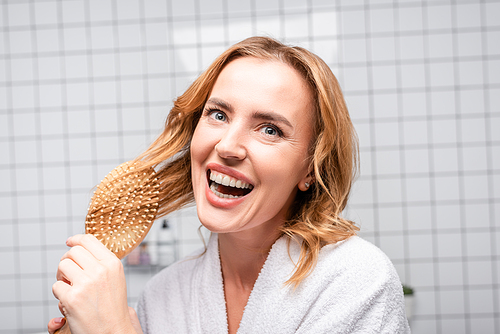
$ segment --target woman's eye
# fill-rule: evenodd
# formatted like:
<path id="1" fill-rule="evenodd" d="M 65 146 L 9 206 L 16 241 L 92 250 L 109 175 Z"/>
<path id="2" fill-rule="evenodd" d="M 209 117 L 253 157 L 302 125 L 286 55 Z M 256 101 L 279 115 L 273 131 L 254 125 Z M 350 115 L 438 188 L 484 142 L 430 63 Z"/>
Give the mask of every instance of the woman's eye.
<path id="1" fill-rule="evenodd" d="M 264 126 L 261 131 L 265 134 L 269 136 L 276 136 L 280 135 L 279 131 L 275 128 L 270 126 Z"/>
<path id="2" fill-rule="evenodd" d="M 212 111 L 211 117 L 216 120 L 219 121 L 225 121 L 226 119 L 226 118 L 225 114 L 219 111 L 214 111 L 213 113 Z"/>

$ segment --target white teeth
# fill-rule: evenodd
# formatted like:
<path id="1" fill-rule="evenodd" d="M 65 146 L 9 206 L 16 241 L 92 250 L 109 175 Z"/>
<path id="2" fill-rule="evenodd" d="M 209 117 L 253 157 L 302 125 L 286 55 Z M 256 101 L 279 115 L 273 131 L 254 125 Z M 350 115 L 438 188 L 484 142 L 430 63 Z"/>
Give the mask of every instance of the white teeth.
<path id="1" fill-rule="evenodd" d="M 252 185 L 248 184 L 247 183 L 237 179 L 232 178 L 226 175 L 218 174 L 215 173 L 211 171 L 210 174 L 210 180 L 222 185 L 227 186 L 245 189 L 252 189 L 253 187 Z"/>
<path id="2" fill-rule="evenodd" d="M 212 184 L 210 187 L 211 191 L 216 195 L 219 197 L 228 199 L 239 198 L 239 196 L 236 196 L 228 194 L 224 194 L 217 191 L 216 188 L 215 184 Z"/>

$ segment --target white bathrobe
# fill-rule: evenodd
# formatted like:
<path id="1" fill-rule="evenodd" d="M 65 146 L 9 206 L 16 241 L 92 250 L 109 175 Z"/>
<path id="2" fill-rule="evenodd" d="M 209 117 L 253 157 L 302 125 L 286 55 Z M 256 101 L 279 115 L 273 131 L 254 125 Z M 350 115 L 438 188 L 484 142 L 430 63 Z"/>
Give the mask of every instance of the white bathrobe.
<path id="1" fill-rule="evenodd" d="M 254 286 L 243 314 L 238 333 L 343 333 L 410 333 L 406 317 L 401 283 L 391 262 L 378 248 L 358 237 L 352 237 L 345 241 L 323 247 L 313 273 L 304 280 L 295 291 L 284 284 L 294 271 L 294 264 L 290 258 L 297 260 L 300 249 L 296 243 L 291 242 L 289 256 L 286 239 L 282 236 L 273 246 Z M 180 261 L 163 270 L 149 281 L 139 301 L 138 312 L 144 334 L 177 333 L 228 333 L 226 309 L 218 247 L 217 234 L 212 234 L 205 254 L 200 257 Z"/>

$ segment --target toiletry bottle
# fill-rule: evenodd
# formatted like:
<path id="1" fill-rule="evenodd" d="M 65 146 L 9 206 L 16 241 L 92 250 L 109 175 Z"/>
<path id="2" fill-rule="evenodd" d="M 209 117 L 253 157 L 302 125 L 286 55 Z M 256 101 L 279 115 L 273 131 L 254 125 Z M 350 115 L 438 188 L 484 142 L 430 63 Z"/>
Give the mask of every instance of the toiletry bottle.
<path id="1" fill-rule="evenodd" d="M 167 220 L 165 219 L 162 224 L 161 228 L 158 235 L 158 241 L 159 265 L 164 267 L 170 265 L 175 261 L 174 244 L 174 240 L 172 231 L 169 225 Z"/>
<path id="2" fill-rule="evenodd" d="M 143 242 L 140 246 L 140 264 L 143 265 L 150 265 L 150 257 L 147 243 Z"/>
<path id="3" fill-rule="evenodd" d="M 147 236 L 149 254 L 150 258 L 150 265 L 155 266 L 159 264 L 159 260 L 158 239 L 158 230 L 159 230 L 158 226 L 154 225 L 153 226 L 150 230 Z"/>
<path id="4" fill-rule="evenodd" d="M 139 247 L 136 247 L 131 253 L 126 256 L 126 264 L 132 266 L 141 264 L 140 263 L 140 251 Z"/>

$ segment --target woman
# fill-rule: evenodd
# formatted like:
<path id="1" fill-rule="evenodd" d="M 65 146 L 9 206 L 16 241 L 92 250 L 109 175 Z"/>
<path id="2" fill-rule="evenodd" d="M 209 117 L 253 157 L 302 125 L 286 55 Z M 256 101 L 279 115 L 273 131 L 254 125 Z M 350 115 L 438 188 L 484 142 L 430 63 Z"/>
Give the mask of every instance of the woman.
<path id="1" fill-rule="evenodd" d="M 139 159 L 146 161 L 145 168 L 162 164 L 160 175 L 163 197 L 161 213 L 166 214 L 195 200 L 200 221 L 213 233 L 204 252 L 166 268 L 149 282 L 141 297 L 138 308 L 143 333 L 221 333 L 324 333 L 409 333 L 409 328 L 404 313 L 402 287 L 392 264 L 377 248 L 355 236 L 358 227 L 342 217 L 356 169 L 357 143 L 353 127 L 338 83 L 327 65 L 318 57 L 302 48 L 286 46 L 270 38 L 253 37 L 234 45 L 221 55 L 176 101 L 168 117 L 164 132 Z M 75 236 L 67 241 L 72 248 L 59 267 L 58 278 L 53 290 L 75 333 L 79 331 L 125 333 L 141 332 L 134 312 L 127 309 L 123 272 L 119 264 L 102 245 L 90 236 Z M 88 300 L 82 303 L 71 290 L 76 290 Z M 103 322 L 88 323 L 92 317 L 107 319 Z M 61 326 L 50 321 L 49 332 Z M 88 270 L 90 278 L 79 279 Z"/>

